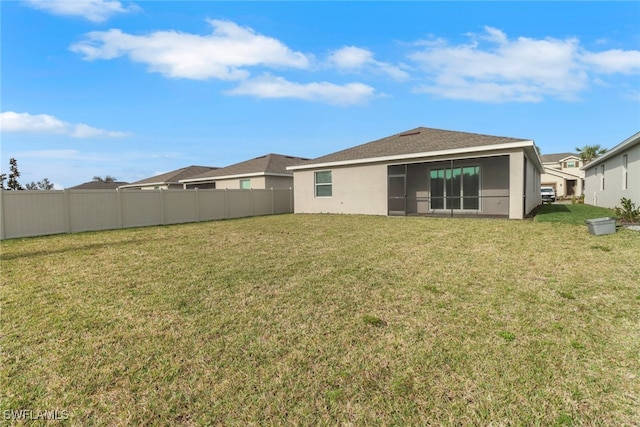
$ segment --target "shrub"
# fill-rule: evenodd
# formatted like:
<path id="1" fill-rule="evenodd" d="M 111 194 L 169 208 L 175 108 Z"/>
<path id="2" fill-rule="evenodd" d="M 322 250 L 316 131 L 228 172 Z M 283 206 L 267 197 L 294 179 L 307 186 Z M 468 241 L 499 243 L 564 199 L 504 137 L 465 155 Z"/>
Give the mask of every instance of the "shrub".
<path id="1" fill-rule="evenodd" d="M 640 220 L 640 208 L 636 208 L 634 203 L 629 199 L 623 197 L 620 201 L 621 207 L 615 207 L 615 213 L 618 218 L 625 221 L 632 222 L 636 222 Z"/>

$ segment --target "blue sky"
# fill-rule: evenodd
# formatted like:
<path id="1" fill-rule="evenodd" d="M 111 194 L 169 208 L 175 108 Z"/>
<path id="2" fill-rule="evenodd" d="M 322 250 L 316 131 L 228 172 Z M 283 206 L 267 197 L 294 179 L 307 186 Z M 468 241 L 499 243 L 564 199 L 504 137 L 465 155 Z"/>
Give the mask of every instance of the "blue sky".
<path id="1" fill-rule="evenodd" d="M 546 153 L 566 152 L 590 143 L 610 148 L 640 130 L 640 2 L 276 2 L 68 1 L 1 1 L 1 170 L 7 172 L 9 157 L 17 157 L 23 184 L 48 177 L 59 188 L 73 186 L 106 174 L 130 182 L 190 165 L 224 166 L 271 152 L 313 158 L 420 126 L 531 139 Z"/>

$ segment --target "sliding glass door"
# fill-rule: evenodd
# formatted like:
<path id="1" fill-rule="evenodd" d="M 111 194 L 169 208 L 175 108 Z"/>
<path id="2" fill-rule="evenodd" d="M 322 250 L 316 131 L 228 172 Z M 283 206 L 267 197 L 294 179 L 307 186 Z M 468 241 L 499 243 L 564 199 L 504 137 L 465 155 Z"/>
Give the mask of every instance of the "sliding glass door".
<path id="1" fill-rule="evenodd" d="M 430 170 L 430 205 L 432 210 L 474 210 L 476 211 L 480 209 L 479 199 L 480 193 L 480 166 L 466 166 L 461 167 L 434 169 Z"/>

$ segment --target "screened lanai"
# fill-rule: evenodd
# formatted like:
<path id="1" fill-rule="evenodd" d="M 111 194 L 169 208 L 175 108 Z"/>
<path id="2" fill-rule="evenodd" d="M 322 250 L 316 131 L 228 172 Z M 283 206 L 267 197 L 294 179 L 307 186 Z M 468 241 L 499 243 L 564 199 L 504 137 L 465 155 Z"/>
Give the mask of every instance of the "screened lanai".
<path id="1" fill-rule="evenodd" d="M 456 159 L 432 162 L 394 164 L 388 166 L 388 215 L 460 216 L 478 216 L 509 217 L 509 155 L 500 156 Z"/>

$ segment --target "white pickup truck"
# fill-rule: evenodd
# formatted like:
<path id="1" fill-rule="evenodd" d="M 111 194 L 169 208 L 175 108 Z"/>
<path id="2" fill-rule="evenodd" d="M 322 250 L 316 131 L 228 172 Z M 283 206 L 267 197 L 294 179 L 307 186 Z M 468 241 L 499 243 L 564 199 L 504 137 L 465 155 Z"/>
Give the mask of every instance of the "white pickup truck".
<path id="1" fill-rule="evenodd" d="M 541 192 L 542 202 L 545 203 L 551 203 L 556 201 L 556 195 L 555 191 L 553 187 L 541 187 Z"/>

